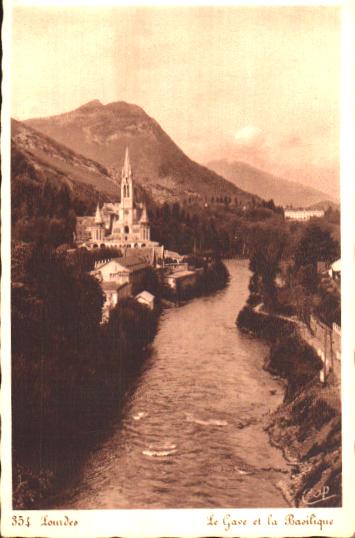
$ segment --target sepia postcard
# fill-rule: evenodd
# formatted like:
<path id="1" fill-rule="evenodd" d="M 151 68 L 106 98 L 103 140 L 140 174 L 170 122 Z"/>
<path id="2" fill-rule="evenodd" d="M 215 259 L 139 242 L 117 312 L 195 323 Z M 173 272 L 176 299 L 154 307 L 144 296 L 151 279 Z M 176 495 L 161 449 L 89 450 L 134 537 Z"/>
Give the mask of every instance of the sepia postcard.
<path id="1" fill-rule="evenodd" d="M 2 436 L 1 443 L 1 535 L 7 537 L 140 537 L 352 537 L 355 531 L 354 413 L 354 171 L 354 4 L 350 1 L 123 2 L 110 0 L 5 0 L 3 26 L 1 245 L 2 266 L 1 305 Z"/>

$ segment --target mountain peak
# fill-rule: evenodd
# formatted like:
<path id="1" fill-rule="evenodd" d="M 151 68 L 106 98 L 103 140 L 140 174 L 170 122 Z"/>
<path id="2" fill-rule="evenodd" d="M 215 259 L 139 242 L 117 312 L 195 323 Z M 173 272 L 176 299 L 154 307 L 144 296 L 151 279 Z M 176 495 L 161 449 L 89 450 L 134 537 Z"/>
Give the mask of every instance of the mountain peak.
<path id="1" fill-rule="evenodd" d="M 98 99 L 94 99 L 76 109 L 78 111 L 89 111 L 98 109 L 104 106 Z"/>
<path id="2" fill-rule="evenodd" d="M 118 170 L 122 167 L 125 149 L 128 145 L 135 178 L 153 198 L 159 201 L 174 200 L 205 201 L 220 194 L 241 200 L 249 200 L 251 196 L 215 173 L 191 161 L 154 120 L 139 106 L 122 101 L 118 101 L 103 105 L 96 99 L 71 112 L 57 116 L 27 120 L 26 124 L 85 157 L 99 163 L 106 168 Z"/>
<path id="3" fill-rule="evenodd" d="M 128 103 L 124 101 L 117 101 L 107 104 L 105 107 L 106 109 L 116 113 L 125 114 L 135 115 L 140 116 L 147 116 L 146 112 L 140 106 L 133 104 Z"/>

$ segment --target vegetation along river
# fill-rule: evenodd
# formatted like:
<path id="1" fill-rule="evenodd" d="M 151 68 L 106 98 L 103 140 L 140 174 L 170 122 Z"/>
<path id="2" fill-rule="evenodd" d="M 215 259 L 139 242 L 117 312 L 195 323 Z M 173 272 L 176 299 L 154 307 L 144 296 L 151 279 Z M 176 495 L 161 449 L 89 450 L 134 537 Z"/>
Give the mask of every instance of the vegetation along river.
<path id="1" fill-rule="evenodd" d="M 263 430 L 263 415 L 276 408 L 283 399 L 283 387 L 261 368 L 268 348 L 262 342 L 242 333 L 236 328 L 235 321 L 238 312 L 244 305 L 248 295 L 249 272 L 245 261 L 234 260 L 226 262 L 231 277 L 227 288 L 213 295 L 195 299 L 182 306 L 164 311 L 147 365 L 115 431 L 91 456 L 83 468 L 80 482 L 61 508 L 132 508 L 285 507 L 287 504 L 276 484 L 285 476 L 287 466 L 280 452 L 269 444 L 267 435 Z"/>

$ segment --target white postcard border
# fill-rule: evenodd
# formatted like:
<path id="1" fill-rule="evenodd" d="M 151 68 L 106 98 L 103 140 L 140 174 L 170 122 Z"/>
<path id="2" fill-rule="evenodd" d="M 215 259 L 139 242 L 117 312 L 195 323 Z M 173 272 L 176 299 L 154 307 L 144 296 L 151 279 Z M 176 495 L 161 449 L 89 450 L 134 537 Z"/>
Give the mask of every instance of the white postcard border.
<path id="1" fill-rule="evenodd" d="M 2 469 L 1 492 L 2 513 L 1 532 L 2 536 L 57 537 L 82 537 L 117 536 L 145 538 L 163 536 L 184 536 L 188 537 L 211 536 L 335 536 L 343 537 L 351 536 L 355 529 L 355 520 L 352 499 L 354 495 L 354 435 L 355 413 L 352 404 L 354 400 L 354 320 L 355 301 L 354 286 L 354 232 L 355 226 L 354 207 L 354 115 L 353 98 L 355 86 L 353 41 L 354 33 L 355 9 L 351 1 L 337 2 L 324 1 L 318 2 L 288 2 L 284 1 L 222 2 L 226 5 L 341 5 L 343 10 L 342 21 L 341 175 L 342 232 L 342 371 L 343 439 L 343 483 L 344 503 L 342 508 L 232 509 L 126 510 L 72 510 L 62 511 L 12 510 L 11 473 L 11 429 L 10 270 L 10 103 L 11 55 L 10 45 L 11 33 L 11 8 L 16 5 L 102 5 L 153 4 L 176 5 L 176 2 L 136 2 L 63 0 L 6 0 L 2 30 L 3 56 L 3 72 L 2 93 L 3 97 L 1 150 L 2 158 L 2 171 L 1 202 L 2 216 L 1 351 L 2 382 L 1 395 L 2 427 L 1 454 Z M 289 514 L 298 521 L 303 523 L 285 525 Z M 24 524 L 20 526 L 14 524 L 14 516 L 23 518 Z M 195 4 L 212 5 L 216 3 L 206 0 Z M 247 524 L 230 524 L 239 521 L 247 520 Z M 52 521 L 61 522 L 60 526 L 48 523 Z M 320 525 L 319 520 L 329 521 Z M 192 2 L 178 2 L 188 5 Z M 28 518 L 30 526 L 25 526 Z M 208 521 L 218 523 L 208 525 Z"/>

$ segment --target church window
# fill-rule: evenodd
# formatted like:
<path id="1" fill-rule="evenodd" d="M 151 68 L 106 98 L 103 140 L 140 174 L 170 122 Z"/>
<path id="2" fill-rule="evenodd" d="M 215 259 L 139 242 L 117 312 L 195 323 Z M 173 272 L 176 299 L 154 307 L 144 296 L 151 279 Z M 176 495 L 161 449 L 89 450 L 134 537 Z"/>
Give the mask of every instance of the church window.
<path id="1" fill-rule="evenodd" d="M 127 197 L 129 197 L 130 196 L 129 191 L 129 185 L 127 185 Z"/>
<path id="2" fill-rule="evenodd" d="M 124 228 L 124 232 L 125 234 L 129 234 L 129 227 L 126 225 Z"/>

